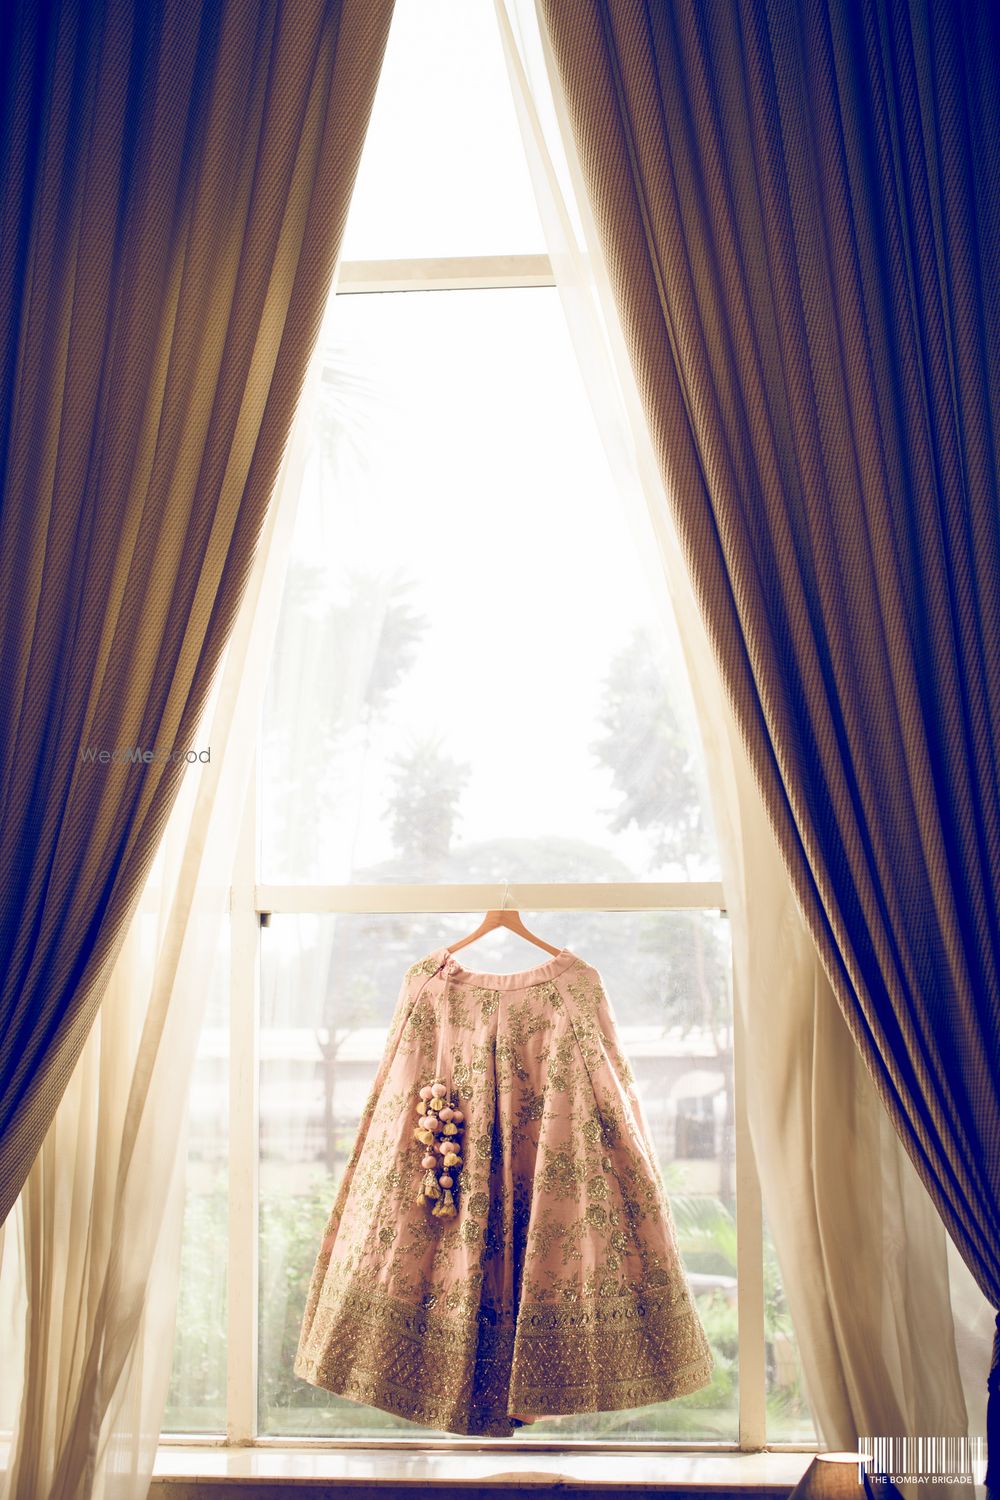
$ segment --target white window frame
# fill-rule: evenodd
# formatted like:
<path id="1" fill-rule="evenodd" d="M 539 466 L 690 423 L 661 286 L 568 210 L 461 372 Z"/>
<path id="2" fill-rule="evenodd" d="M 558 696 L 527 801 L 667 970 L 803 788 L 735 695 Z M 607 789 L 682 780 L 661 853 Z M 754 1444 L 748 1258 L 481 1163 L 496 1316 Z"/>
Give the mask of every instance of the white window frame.
<path id="1" fill-rule="evenodd" d="M 291 1439 L 258 1433 L 259 1013 L 260 932 L 272 913 L 459 914 L 501 906 L 505 892 L 495 884 L 344 885 L 262 884 L 258 873 L 259 760 L 257 756 L 239 837 L 232 886 L 230 924 L 229 1195 L 226 1446 L 276 1448 L 468 1450 L 499 1447 L 531 1451 L 760 1451 L 766 1447 L 763 1226 L 760 1186 L 748 1129 L 746 1053 L 740 1006 L 734 1004 L 733 1036 L 738 1336 L 738 1442 L 732 1443 L 657 1441 L 629 1443 L 574 1439 L 524 1442 L 474 1439 L 328 1438 Z M 556 286 L 548 257 L 534 255 L 343 263 L 338 272 L 336 294 Z M 703 910 L 724 913 L 723 889 L 719 882 L 518 883 L 506 888 L 508 902 L 521 910 L 582 912 Z M 217 1444 L 219 1439 L 165 1434 L 162 1442 Z M 811 1451 L 808 1444 L 775 1444 L 785 1450 Z"/>

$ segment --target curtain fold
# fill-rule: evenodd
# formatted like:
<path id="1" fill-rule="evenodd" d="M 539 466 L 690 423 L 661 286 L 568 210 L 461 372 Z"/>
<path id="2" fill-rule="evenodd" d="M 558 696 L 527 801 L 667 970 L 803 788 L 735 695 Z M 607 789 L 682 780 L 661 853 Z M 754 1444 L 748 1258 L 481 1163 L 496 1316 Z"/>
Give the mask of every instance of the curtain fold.
<path id="1" fill-rule="evenodd" d="M 498 19 L 549 252 L 576 352 L 619 495 L 632 523 L 638 555 L 646 561 L 671 648 L 686 660 L 705 756 L 733 944 L 735 999 L 743 1018 L 750 1131 L 818 1435 L 832 1448 L 854 1447 L 859 1434 L 896 1431 L 965 1433 L 967 1424 L 949 1293 L 948 1259 L 943 1227 L 876 1095 L 799 911 L 733 720 L 686 570 L 620 329 L 551 56 L 546 53 L 530 0 L 496 0 Z M 969 1491 L 956 1485 L 938 1488 L 956 1497 Z"/>
<path id="2" fill-rule="evenodd" d="M 668 0 L 540 0 L 643 405 L 686 559 L 743 741 L 802 910 L 878 1092 L 966 1263 L 994 1308 L 1000 1303 L 1000 942 L 996 872 L 1000 865 L 997 734 L 1000 705 L 1000 539 L 996 449 L 1000 421 L 999 18 L 995 8 L 904 0 Z M 992 1489 L 998 1486 L 1000 1400 L 991 1399 Z"/>
<path id="3" fill-rule="evenodd" d="M 0 307 L 3 331 L 0 409 L 0 1223 L 15 1200 L 81 1052 L 180 783 L 202 713 L 242 596 L 331 280 L 387 33 L 392 0 L 252 0 L 192 8 L 181 0 L 88 4 L 15 2 L 0 9 Z"/>
<path id="4" fill-rule="evenodd" d="M 0 1479 L 1 1500 L 144 1500 L 152 1473 L 173 1364 L 180 1247 L 186 1206 L 194 1195 L 186 1188 L 188 1096 L 209 987 L 228 983 L 229 902 L 234 854 L 249 787 L 267 673 L 259 668 L 271 658 L 300 492 L 324 482 L 316 453 L 322 349 L 317 349 L 242 602 L 202 726 L 213 759 L 185 776 L 88 1039 L 7 1225 L 8 1260 L 0 1260 L 0 1310 L 15 1310 L 0 1372 L 0 1417 L 15 1429 L 14 1451 Z M 225 1319 L 222 1303 L 202 1310 L 207 1321 Z M 222 1083 L 220 1108 L 224 1121 L 227 1090 Z M 224 1320 L 214 1333 L 224 1342 Z"/>

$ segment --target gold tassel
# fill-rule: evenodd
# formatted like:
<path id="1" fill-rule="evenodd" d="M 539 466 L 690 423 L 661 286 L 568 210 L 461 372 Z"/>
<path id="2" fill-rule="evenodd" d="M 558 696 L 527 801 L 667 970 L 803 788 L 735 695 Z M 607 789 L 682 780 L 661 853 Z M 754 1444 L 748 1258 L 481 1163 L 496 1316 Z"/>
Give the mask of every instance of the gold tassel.
<path id="1" fill-rule="evenodd" d="M 435 1200 L 440 1198 L 441 1191 L 434 1172 L 432 1169 L 428 1169 L 424 1178 L 423 1183 L 422 1193 L 425 1200 Z"/>
<path id="2" fill-rule="evenodd" d="M 452 1217 L 456 1216 L 456 1209 L 452 1193 L 450 1189 L 445 1189 L 442 1201 L 436 1204 L 432 1211 L 432 1216 L 443 1217 Z"/>

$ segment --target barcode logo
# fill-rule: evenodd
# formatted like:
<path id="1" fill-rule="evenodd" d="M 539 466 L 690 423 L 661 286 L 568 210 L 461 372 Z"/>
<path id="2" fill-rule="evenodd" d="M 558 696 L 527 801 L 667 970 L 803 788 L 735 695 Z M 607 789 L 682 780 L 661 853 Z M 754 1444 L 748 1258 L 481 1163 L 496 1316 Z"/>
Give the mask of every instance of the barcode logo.
<path id="1" fill-rule="evenodd" d="M 859 1465 L 859 1483 L 866 1472 L 871 1480 L 883 1476 L 895 1484 L 927 1481 L 984 1483 L 987 1464 L 987 1444 L 983 1437 L 929 1436 L 865 1436 L 858 1439 Z"/>

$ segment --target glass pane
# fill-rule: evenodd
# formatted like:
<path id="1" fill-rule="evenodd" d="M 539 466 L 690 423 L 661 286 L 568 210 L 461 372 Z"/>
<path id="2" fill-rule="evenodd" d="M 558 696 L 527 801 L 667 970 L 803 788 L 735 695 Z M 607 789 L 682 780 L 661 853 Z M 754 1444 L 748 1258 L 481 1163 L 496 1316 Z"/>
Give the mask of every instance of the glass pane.
<path id="1" fill-rule="evenodd" d="M 473 927 L 480 913 L 463 916 L 276 916 L 262 934 L 262 1009 L 260 1039 L 260 1426 L 270 1434 L 360 1436 L 381 1432 L 417 1438 L 419 1427 L 312 1387 L 291 1371 L 306 1294 L 322 1231 L 382 1052 L 402 976 L 411 962 Z M 638 1410 L 545 1420 L 519 1432 L 518 1441 L 594 1438 L 735 1441 L 737 1436 L 737 1330 L 729 928 L 722 917 L 705 913 L 523 913 L 525 923 L 555 945 L 568 947 L 600 970 L 633 1072 L 673 1206 L 682 1252 L 717 1359 L 713 1385 L 691 1396 Z M 465 966 L 491 972 L 520 970 L 539 962 L 539 950 L 504 932 L 462 951 Z"/>
<path id="2" fill-rule="evenodd" d="M 387 48 L 346 229 L 342 254 L 346 260 L 539 253 L 546 249 L 522 146 L 492 5 L 459 0 L 397 0 Z"/>
<path id="3" fill-rule="evenodd" d="M 164 1432 L 226 1433 L 228 1216 L 229 945 L 228 924 L 220 923 L 220 945 L 215 958 L 191 1085 L 187 1159 L 187 1179 L 173 1367 L 163 1426 Z"/>
<path id="4" fill-rule="evenodd" d="M 578 881 L 717 878 L 718 868 L 683 664 L 669 645 L 581 387 L 555 290 L 521 290 L 336 297 L 329 323 L 325 391 L 303 489 L 263 724 L 262 878 L 321 882 Z"/>
<path id="5" fill-rule="evenodd" d="M 764 1228 L 764 1243 L 766 1411 L 767 1441 L 772 1443 L 814 1444 L 818 1438 L 806 1395 L 796 1337 L 785 1297 L 774 1243 L 765 1217 Z"/>

